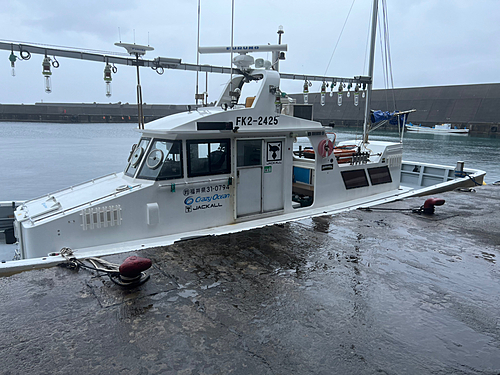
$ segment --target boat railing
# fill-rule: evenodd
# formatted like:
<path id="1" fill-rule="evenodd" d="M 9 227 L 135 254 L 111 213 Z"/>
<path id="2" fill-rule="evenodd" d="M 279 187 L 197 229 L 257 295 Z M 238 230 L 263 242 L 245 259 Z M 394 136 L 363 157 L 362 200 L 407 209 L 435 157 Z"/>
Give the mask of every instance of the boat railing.
<path id="1" fill-rule="evenodd" d="M 467 178 L 479 185 L 479 183 L 475 182 L 475 178 L 485 172 L 472 169 L 464 169 L 458 173 L 457 172 L 456 168 L 452 167 L 443 168 L 443 166 L 432 164 L 407 161 L 403 161 L 401 169 L 401 184 L 409 186 L 424 187 L 433 185 L 462 178 Z"/>
<path id="2" fill-rule="evenodd" d="M 188 181 L 176 182 L 159 184 L 158 187 L 163 188 L 171 188 L 174 186 L 184 186 L 188 185 L 204 183 L 221 182 L 225 182 L 230 185 L 232 184 L 232 177 L 230 176 L 228 177 L 212 178 L 201 180 Z"/>
<path id="3" fill-rule="evenodd" d="M 335 157 L 340 168 L 341 167 L 350 166 L 355 165 L 366 164 L 370 162 L 370 156 L 371 156 L 369 152 L 358 151 L 354 149 L 350 150 L 342 150 L 336 148 L 332 157 Z M 314 163 L 315 157 L 314 152 L 306 152 L 310 150 L 303 150 L 299 151 L 294 151 L 294 166 L 296 162 L 307 162 Z"/>

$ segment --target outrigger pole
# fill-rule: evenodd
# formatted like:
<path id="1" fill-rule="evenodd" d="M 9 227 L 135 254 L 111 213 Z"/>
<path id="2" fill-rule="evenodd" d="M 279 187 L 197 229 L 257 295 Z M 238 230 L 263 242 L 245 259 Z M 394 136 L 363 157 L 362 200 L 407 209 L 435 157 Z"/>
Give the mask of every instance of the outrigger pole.
<path id="1" fill-rule="evenodd" d="M 138 57 L 145 54 L 145 50 L 136 54 L 136 50 L 130 53 L 135 57 L 127 57 L 120 54 L 111 52 L 56 48 L 40 45 L 22 43 L 9 41 L 0 41 L 0 50 L 6 50 L 20 53 L 21 57 L 27 60 L 31 54 L 46 55 L 113 64 L 117 64 L 137 67 L 138 72 L 140 67 L 149 67 L 157 71 L 157 73 L 162 74 L 164 69 L 171 69 L 212 73 L 231 74 L 232 71 L 238 74 L 243 73 L 237 68 L 209 65 L 182 63 L 182 60 L 177 58 L 157 57 L 151 60 Z M 356 84 L 366 84 L 371 91 L 372 73 L 368 76 L 356 76 L 352 78 L 329 76 L 306 75 L 300 74 L 280 73 L 281 79 L 316 81 L 321 82 L 340 82 Z M 272 50 L 287 51 L 287 44 L 278 44 L 279 45 L 245 46 L 233 46 L 234 52 L 241 54 L 255 52 L 265 52 L 267 49 Z M 224 48 L 226 53 L 231 51 L 231 47 L 215 47 L 216 49 Z M 136 48 L 140 47 L 145 48 L 149 51 L 154 49 L 152 47 L 135 45 Z M 212 47 L 200 47 L 200 50 L 214 48 Z M 138 79 L 138 91 L 140 88 L 140 83 Z M 371 64 L 371 73 L 373 70 L 373 65 Z M 134 44 L 129 44 L 129 46 L 134 46 Z M 374 47 L 374 40 L 372 44 Z"/>

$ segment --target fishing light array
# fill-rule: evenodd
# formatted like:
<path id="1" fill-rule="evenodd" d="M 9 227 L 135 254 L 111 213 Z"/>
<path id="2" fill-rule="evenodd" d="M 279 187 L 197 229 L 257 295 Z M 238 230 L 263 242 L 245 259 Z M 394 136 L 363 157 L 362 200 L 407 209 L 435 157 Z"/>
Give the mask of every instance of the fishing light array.
<path id="1" fill-rule="evenodd" d="M 52 73 L 51 68 L 58 68 L 60 65 L 54 55 L 52 58 L 46 54 L 42 61 L 42 74 L 44 78 L 44 87 L 46 93 L 52 93 L 52 84 L 51 79 Z M 117 73 L 117 67 L 106 62 L 106 65 L 104 71 L 104 80 L 106 84 L 106 96 L 110 97 L 112 93 L 111 87 L 112 73 Z M 11 75 L 14 76 L 16 75 L 15 68 L 15 64 L 18 58 L 14 53 L 12 48 L 10 56 L 9 54 L 9 59 L 11 66 Z M 19 59 L 24 60 L 29 60 L 31 57 L 31 52 L 21 49 Z"/>
<path id="2" fill-rule="evenodd" d="M 362 98 L 365 98 L 366 82 L 356 82 L 353 90 L 353 81 L 346 83 L 334 80 L 330 83 L 323 81 L 320 90 L 321 106 L 326 105 L 326 96 L 327 88 L 331 87 L 330 97 L 333 97 L 335 86 L 336 88 L 338 83 L 337 96 L 337 103 L 340 107 L 343 103 L 344 89 L 348 98 L 350 98 L 352 89 L 354 94 L 354 105 L 359 106 L 359 98 L 360 90 Z M 47 54 L 46 50 L 42 63 L 42 74 L 44 78 L 45 88 L 46 93 L 52 93 L 52 84 L 51 80 L 52 74 L 51 68 L 58 68 L 60 64 L 55 57 L 51 58 Z M 111 97 L 112 93 L 111 83 L 112 81 L 112 73 L 117 73 L 117 68 L 114 64 L 110 64 L 106 57 L 106 64 L 104 70 L 104 79 L 106 87 L 105 93 L 107 97 Z M 19 47 L 20 53 L 19 57 L 15 55 L 12 46 L 9 58 L 11 65 L 11 72 L 12 76 L 16 76 L 15 67 L 15 63 L 17 59 L 24 60 L 30 60 L 31 54 L 28 50 L 23 50 L 21 44 Z M 160 64 L 162 59 L 167 63 L 180 64 L 180 59 L 159 58 L 154 60 L 155 64 L 151 68 L 161 75 L 164 71 L 164 67 Z M 303 86 L 303 94 L 304 104 L 308 104 L 310 87 L 312 87 L 312 82 L 306 79 Z M 255 59 L 255 65 L 257 69 L 263 67 L 267 69 L 271 68 L 271 62 L 260 59 Z M 281 107 L 281 99 L 284 93 L 278 93 L 275 99 L 275 103 L 277 108 Z M 152 50 L 152 47 L 147 46 L 148 50 Z M 141 54 L 146 53 L 142 50 Z M 123 43 L 117 43 L 118 46 Z M 130 53 L 137 53 L 133 51 Z"/>
<path id="3" fill-rule="evenodd" d="M 351 95 L 351 90 L 353 89 L 354 103 L 355 107 L 359 105 L 359 99 L 360 91 L 363 98 L 365 97 L 366 83 L 361 83 L 363 84 L 356 83 L 354 87 L 352 82 L 347 83 L 338 82 L 337 97 L 337 102 L 338 106 L 342 106 L 343 100 L 344 90 L 346 90 L 346 96 L 349 98 Z M 323 80 L 320 91 L 320 98 L 321 106 L 324 106 L 326 103 L 326 92 L 328 87 L 331 87 L 330 97 L 333 97 L 334 93 L 334 89 L 337 85 L 337 83 L 334 79 L 330 84 Z M 308 104 L 309 98 L 309 89 L 312 85 L 312 81 L 305 80 L 303 87 L 303 94 L 304 104 Z"/>

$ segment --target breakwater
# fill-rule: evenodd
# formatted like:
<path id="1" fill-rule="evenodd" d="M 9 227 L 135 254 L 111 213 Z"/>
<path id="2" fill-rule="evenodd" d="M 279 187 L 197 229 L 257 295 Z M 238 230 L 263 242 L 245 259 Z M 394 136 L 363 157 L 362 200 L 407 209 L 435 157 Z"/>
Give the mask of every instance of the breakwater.
<path id="1" fill-rule="evenodd" d="M 495 136 L 500 133 L 500 83 L 485 84 L 404 88 L 389 90 L 373 90 L 372 108 L 386 111 L 416 109 L 409 117 L 410 122 L 427 126 L 444 123 L 449 123 L 458 128 L 470 128 L 470 135 Z M 22 104 L 0 104 L 0 121 L 48 122 L 55 123 L 91 123 L 114 122 L 137 123 L 137 105 L 119 102 L 106 104 L 102 103 L 50 103 Z M 365 99 L 360 96 L 359 105 L 354 107 L 353 93 L 348 97 L 344 91 L 342 107 L 337 105 L 337 92 L 333 96 L 327 95 L 325 107 L 320 105 L 320 93 L 309 93 L 309 103 L 313 105 L 313 118 L 325 125 L 332 123 L 344 127 L 361 126 L 365 107 Z M 143 104 L 145 122 L 188 110 L 188 105 Z M 300 104 L 304 103 L 302 94 L 290 94 Z M 395 125 L 386 124 L 383 128 L 388 129 L 395 128 Z M 196 105 L 190 104 L 193 109 Z"/>
<path id="2" fill-rule="evenodd" d="M 404 88 L 389 90 L 373 90 L 371 109 L 387 111 L 416 109 L 416 112 L 410 114 L 408 121 L 425 126 L 433 126 L 437 124 L 451 123 L 453 127 L 470 129 L 470 135 L 497 137 L 500 132 L 500 83 L 484 84 Z M 332 98 L 327 93 L 326 106 L 321 106 L 319 93 L 309 93 L 309 103 L 313 105 L 313 115 L 314 119 L 326 125 L 332 122 L 336 125 L 344 127 L 361 126 L 363 122 L 365 99 L 360 96 L 359 105 L 354 107 L 354 95 L 352 91 L 349 98 L 344 90 L 342 105 L 338 107 L 336 91 Z M 301 94 L 290 95 L 295 98 L 299 104 L 304 102 Z M 396 128 L 396 125 L 387 124 L 381 128 L 386 129 Z"/>
<path id="3" fill-rule="evenodd" d="M 19 122 L 39 122 L 62 123 L 118 123 L 122 122 L 127 123 L 138 123 L 138 117 L 137 104 L 123 103 L 122 102 L 105 104 L 101 103 L 36 103 L 31 105 L 25 104 L 0 104 L 0 121 Z M 144 104 L 143 107 L 145 123 L 171 114 L 182 112 L 188 110 L 188 105 L 172 105 Z"/>

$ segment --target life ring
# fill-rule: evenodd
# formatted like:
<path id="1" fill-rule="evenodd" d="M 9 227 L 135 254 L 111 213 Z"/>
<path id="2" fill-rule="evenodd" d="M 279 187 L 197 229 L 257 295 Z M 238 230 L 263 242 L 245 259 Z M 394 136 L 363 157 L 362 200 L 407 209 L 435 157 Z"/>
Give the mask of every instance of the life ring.
<path id="1" fill-rule="evenodd" d="M 319 142 L 318 149 L 318 151 L 319 155 L 323 158 L 325 158 L 331 155 L 334 149 L 334 147 L 333 142 L 329 139 L 324 139 Z"/>

